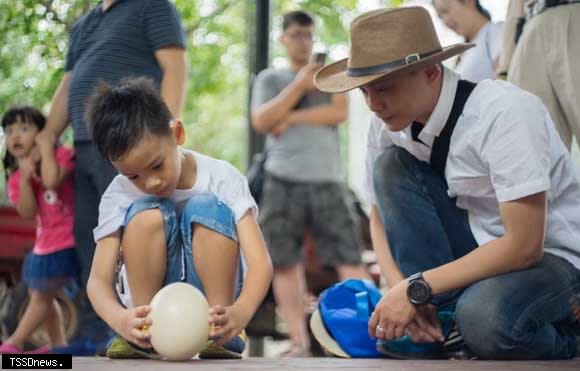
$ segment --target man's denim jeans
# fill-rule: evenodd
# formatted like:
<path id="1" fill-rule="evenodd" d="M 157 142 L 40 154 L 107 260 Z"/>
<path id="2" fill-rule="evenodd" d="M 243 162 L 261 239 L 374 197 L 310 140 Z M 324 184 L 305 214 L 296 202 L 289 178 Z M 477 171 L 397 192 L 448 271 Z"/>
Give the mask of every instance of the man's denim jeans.
<path id="1" fill-rule="evenodd" d="M 440 306 L 455 303 L 457 323 L 467 345 L 477 356 L 486 359 L 565 359 L 577 356 L 577 338 L 580 325 L 573 321 L 570 303 L 571 297 L 580 291 L 580 271 L 562 258 L 546 253 L 541 262 L 527 270 L 505 274 L 480 281 L 460 291 L 445 294 L 435 298 L 434 303 Z M 418 160 L 403 149 L 395 147 L 386 150 L 375 162 L 373 177 L 378 209 L 386 231 L 392 255 L 400 269 L 405 276 L 430 269 L 460 258 L 478 247 L 469 227 L 466 211 L 456 207 L 455 200 L 448 197 L 446 181 L 427 164 Z"/>

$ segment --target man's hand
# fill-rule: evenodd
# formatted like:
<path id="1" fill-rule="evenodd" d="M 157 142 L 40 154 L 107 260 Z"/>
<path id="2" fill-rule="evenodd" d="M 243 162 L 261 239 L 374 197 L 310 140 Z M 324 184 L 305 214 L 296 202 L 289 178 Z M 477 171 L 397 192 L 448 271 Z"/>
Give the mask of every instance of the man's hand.
<path id="1" fill-rule="evenodd" d="M 434 342 L 438 341 L 442 342 L 444 340 L 442 335 L 436 307 L 430 304 L 418 308 L 415 316 L 406 328 L 405 333 L 410 337 L 413 342 L 417 343 Z"/>
<path id="2" fill-rule="evenodd" d="M 368 330 L 371 337 L 388 340 L 392 340 L 401 337 L 405 334 L 405 330 L 416 314 L 416 307 L 408 300 L 406 291 L 408 284 L 408 280 L 403 280 L 387 291 L 376 307 L 369 322 Z"/>
<path id="3" fill-rule="evenodd" d="M 21 173 L 22 180 L 28 180 L 32 178 L 38 180 L 38 175 L 36 169 L 36 163 L 30 155 L 23 158 L 18 159 L 18 167 Z"/>
<path id="4" fill-rule="evenodd" d="M 318 91 L 314 84 L 314 76 L 317 71 L 323 66 L 317 63 L 310 63 L 303 67 L 299 72 L 296 78 L 297 81 L 305 92 L 311 92 Z"/>
<path id="5" fill-rule="evenodd" d="M 151 310 L 150 306 L 140 306 L 138 307 L 124 310 L 122 316 L 118 319 L 118 323 L 114 330 L 126 340 L 143 348 L 152 348 L 150 341 L 150 335 L 147 330 L 153 321 L 147 317 Z"/>
<path id="6" fill-rule="evenodd" d="M 210 338 L 213 339 L 216 344 L 223 345 L 229 342 L 233 338 L 241 333 L 252 317 L 234 305 L 225 307 L 220 305 L 217 305 L 210 308 L 209 313 L 209 323 L 211 327 Z"/>
<path id="7" fill-rule="evenodd" d="M 51 130 L 45 128 L 36 135 L 35 140 L 36 145 L 39 147 L 40 151 L 45 151 L 43 150 L 51 149 L 52 150 L 56 144 L 58 138 L 57 137 Z"/>
<path id="8" fill-rule="evenodd" d="M 288 120 L 288 118 L 286 118 L 279 124 L 272 129 L 270 133 L 273 135 L 278 136 L 284 133 L 289 129 L 291 125 L 291 121 Z"/>

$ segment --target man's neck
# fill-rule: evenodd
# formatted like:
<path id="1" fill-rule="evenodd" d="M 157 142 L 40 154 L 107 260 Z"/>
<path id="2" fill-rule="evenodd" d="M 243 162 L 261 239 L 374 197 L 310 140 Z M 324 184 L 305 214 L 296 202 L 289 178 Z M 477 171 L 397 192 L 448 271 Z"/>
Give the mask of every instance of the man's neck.
<path id="1" fill-rule="evenodd" d="M 307 63 L 302 62 L 304 61 L 299 61 L 290 59 L 290 69 L 297 71 L 301 70 Z"/>
<path id="2" fill-rule="evenodd" d="M 439 78 L 436 82 L 434 88 L 434 94 L 431 94 L 430 99 L 428 99 L 426 104 L 426 108 L 423 114 L 416 118 L 416 122 L 424 126 L 428 121 L 434 111 L 437 104 L 442 93 L 442 89 L 444 76 L 444 71 L 442 71 Z"/>

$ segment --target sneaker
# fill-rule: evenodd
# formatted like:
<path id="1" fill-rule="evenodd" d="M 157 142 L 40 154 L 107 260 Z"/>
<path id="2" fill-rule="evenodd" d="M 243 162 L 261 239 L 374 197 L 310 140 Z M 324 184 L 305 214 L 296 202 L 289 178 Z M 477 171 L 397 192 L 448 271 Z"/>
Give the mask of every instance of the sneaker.
<path id="1" fill-rule="evenodd" d="M 7 343 L 3 343 L 5 344 L 0 345 L 0 354 L 48 354 L 50 353 L 50 349 L 48 346 L 44 345 L 33 350 L 29 351 L 25 351 L 22 349 L 12 344 Z"/>
<path id="2" fill-rule="evenodd" d="M 152 349 L 147 349 L 141 348 L 129 342 L 123 338 L 119 336 L 115 336 L 111 338 L 107 346 L 106 356 L 111 359 L 159 359 L 162 357 Z"/>
<path id="3" fill-rule="evenodd" d="M 442 332 L 444 335 L 444 341 L 433 343 L 414 343 L 410 337 L 406 336 L 393 340 L 377 340 L 377 351 L 391 358 L 402 359 L 459 359 L 464 360 L 476 358 L 467 348 L 459 331 L 455 323 L 454 314 L 450 312 L 439 312 L 439 318 Z"/>
<path id="4" fill-rule="evenodd" d="M 310 352 L 309 347 L 306 346 L 302 344 L 296 343 L 292 343 L 289 349 L 288 349 L 280 355 L 280 358 L 298 358 L 311 357 L 311 353 Z"/>
<path id="5" fill-rule="evenodd" d="M 0 345 L 0 354 L 24 354 L 24 351 L 16 346 L 12 344 L 6 343 L 4 343 Z"/>
<path id="6" fill-rule="evenodd" d="M 51 350 L 47 345 L 44 345 L 42 346 L 30 351 L 26 351 L 25 354 L 48 354 L 52 351 Z"/>
<path id="7" fill-rule="evenodd" d="M 222 346 L 217 344 L 212 340 L 208 341 L 206 348 L 199 354 L 199 359 L 241 359 L 243 353 L 245 349 L 245 345 L 248 339 L 244 330 L 242 333 L 231 340 L 226 344 Z"/>

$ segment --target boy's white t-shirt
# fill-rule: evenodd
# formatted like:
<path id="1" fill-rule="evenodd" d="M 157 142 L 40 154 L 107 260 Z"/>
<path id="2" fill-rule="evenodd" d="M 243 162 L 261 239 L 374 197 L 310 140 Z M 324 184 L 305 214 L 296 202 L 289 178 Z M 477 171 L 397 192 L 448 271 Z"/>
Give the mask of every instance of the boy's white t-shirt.
<path id="1" fill-rule="evenodd" d="M 197 165 L 197 177 L 194 186 L 189 189 L 177 189 L 169 199 L 175 203 L 179 216 L 183 207 L 187 201 L 196 195 L 211 193 L 219 200 L 223 202 L 233 211 L 236 224 L 251 209 L 257 218 L 258 209 L 257 204 L 251 195 L 246 177 L 232 165 L 225 161 L 216 159 L 193 151 L 184 149 L 184 151 L 193 156 Z M 151 195 L 139 190 L 126 176 L 119 174 L 114 179 L 106 190 L 101 199 L 99 210 L 98 226 L 93 230 L 95 242 L 115 232 L 123 225 L 126 212 L 130 205 L 137 200 Z"/>

